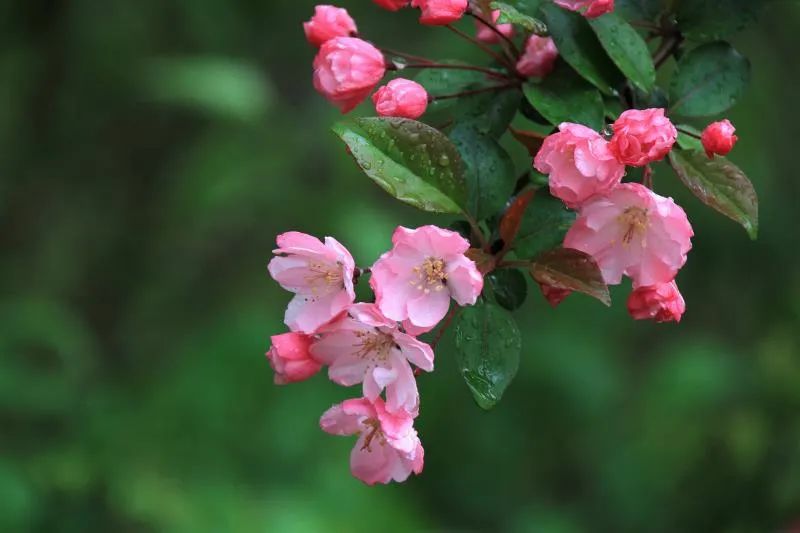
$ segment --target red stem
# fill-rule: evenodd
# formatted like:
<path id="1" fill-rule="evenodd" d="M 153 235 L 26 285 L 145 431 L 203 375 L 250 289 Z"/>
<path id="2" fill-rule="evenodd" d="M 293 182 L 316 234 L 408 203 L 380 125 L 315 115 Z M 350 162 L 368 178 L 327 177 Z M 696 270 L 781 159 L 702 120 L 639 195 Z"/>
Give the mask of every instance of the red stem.
<path id="1" fill-rule="evenodd" d="M 464 91 L 447 95 L 433 96 L 429 98 L 430 102 L 447 99 L 455 98 L 488 92 L 497 91 L 502 91 L 520 85 L 516 82 L 515 82 L 505 84 Z"/>
<path id="2" fill-rule="evenodd" d="M 510 80 L 511 78 L 499 72 L 484 68 L 472 65 L 456 64 L 428 63 L 422 63 L 420 64 L 409 64 L 399 68 L 394 65 L 391 65 L 387 68 L 396 70 L 409 69 L 424 69 L 428 68 L 435 69 L 444 69 L 467 70 L 481 72 L 493 77 L 506 80 Z"/>
<path id="3" fill-rule="evenodd" d="M 520 57 L 520 52 L 515 43 L 509 38 L 501 32 L 497 28 L 494 24 L 487 20 L 483 17 L 469 10 L 468 14 L 480 22 L 488 27 L 502 39 L 511 49 L 514 53 L 514 57 Z"/>
<path id="4" fill-rule="evenodd" d="M 515 67 L 509 60 L 509 59 L 497 53 L 488 46 L 476 39 L 468 35 L 451 25 L 447 25 L 446 28 L 462 38 L 475 45 L 488 54 L 501 64 L 513 71 L 515 71 Z"/>

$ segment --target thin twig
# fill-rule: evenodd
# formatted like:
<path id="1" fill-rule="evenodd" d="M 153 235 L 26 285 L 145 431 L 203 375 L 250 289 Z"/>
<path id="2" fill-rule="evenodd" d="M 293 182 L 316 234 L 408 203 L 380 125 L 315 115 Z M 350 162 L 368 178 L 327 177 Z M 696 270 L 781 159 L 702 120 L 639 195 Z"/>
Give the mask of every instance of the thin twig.
<path id="1" fill-rule="evenodd" d="M 466 213 L 463 213 L 472 230 L 473 235 L 477 238 L 481 246 L 481 249 L 487 252 L 489 251 L 490 247 L 489 243 L 486 239 L 477 221 L 470 215 Z"/>
<path id="2" fill-rule="evenodd" d="M 494 91 L 500 91 L 519 86 L 520 84 L 516 82 L 506 84 L 480 88 L 478 89 L 464 91 L 457 93 L 429 97 L 430 102 L 448 99 L 456 98 Z"/>
<path id="3" fill-rule="evenodd" d="M 694 133 L 683 128 L 679 127 L 676 126 L 676 129 L 680 132 L 685 134 L 696 139 L 702 139 L 701 135 Z"/>
<path id="4" fill-rule="evenodd" d="M 396 70 L 411 69 L 424 69 L 428 68 L 433 69 L 443 69 L 466 70 L 481 72 L 489 76 L 505 80 L 512 80 L 509 77 L 499 72 L 485 68 L 472 65 L 456 64 L 428 63 L 422 63 L 420 64 L 408 64 L 398 68 L 392 64 L 387 68 Z"/>
<path id="5" fill-rule="evenodd" d="M 453 319 L 457 313 L 460 308 L 457 306 L 453 306 L 450 310 L 445 318 L 434 339 L 430 344 L 431 348 L 434 350 L 443 337 L 445 332 L 451 324 Z"/>
<path id="6" fill-rule="evenodd" d="M 515 71 L 514 65 L 505 57 L 504 57 L 493 50 L 488 46 L 476 39 L 470 36 L 451 25 L 446 25 L 445 27 L 460 37 L 475 45 L 488 54 L 501 64 L 513 71 Z"/>
<path id="7" fill-rule="evenodd" d="M 420 56 L 418 56 L 399 51 L 393 49 L 380 47 L 380 51 L 387 55 L 391 55 L 418 62 L 425 63 L 434 63 L 434 61 L 430 59 Z"/>
<path id="8" fill-rule="evenodd" d="M 518 48 L 514 42 L 508 37 L 501 32 L 494 24 L 487 20 L 482 16 L 475 13 L 471 11 L 468 11 L 468 14 L 491 29 L 495 33 L 513 50 L 514 57 L 517 58 L 520 56 L 520 52 Z"/>
<path id="9" fill-rule="evenodd" d="M 653 60 L 656 69 L 660 68 L 667 60 L 678 48 L 683 43 L 683 37 L 678 33 L 673 33 L 663 38 L 658 50 L 654 53 Z"/>

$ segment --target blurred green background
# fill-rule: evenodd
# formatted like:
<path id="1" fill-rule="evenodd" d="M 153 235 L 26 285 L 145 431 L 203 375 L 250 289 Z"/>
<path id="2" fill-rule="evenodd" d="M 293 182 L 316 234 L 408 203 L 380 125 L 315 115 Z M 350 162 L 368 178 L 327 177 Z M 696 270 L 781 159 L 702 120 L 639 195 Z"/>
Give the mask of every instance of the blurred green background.
<path id="1" fill-rule="evenodd" d="M 427 452 L 424 474 L 402 485 L 366 487 L 348 474 L 349 439 L 331 437 L 318 430 L 318 417 L 330 405 L 358 393 L 329 384 L 323 375 L 297 386 L 276 387 L 264 356 L 270 335 L 282 331 L 282 312 L 289 298 L 265 273 L 276 233 L 289 229 L 338 237 L 364 267 L 386 249 L 394 226 L 450 222 L 397 204 L 362 176 L 328 128 L 339 114 L 311 89 L 311 50 L 299 26 L 312 13 L 312 0 L 138 0 L 21 0 L 0 3 L 0 531 L 62 532 L 383 531 L 640 532 L 749 532 L 787 530 L 800 516 L 800 271 L 797 167 L 800 6 L 794 2 L 772 2 L 759 22 L 733 40 L 754 62 L 753 86 L 730 115 L 742 138 L 731 158 L 751 175 L 761 197 L 761 237 L 753 243 L 737 225 L 701 206 L 664 168 L 656 170 L 656 189 L 684 204 L 696 228 L 695 248 L 679 279 L 689 309 L 681 326 L 632 322 L 625 311 L 626 286 L 616 291 L 612 310 L 576 295 L 554 311 L 534 292 L 517 316 L 525 335 L 521 372 L 493 413 L 477 409 L 457 372 L 448 340 L 438 350 L 437 372 L 421 377 L 422 413 L 417 423 Z M 365 0 L 347 0 L 363 34 L 388 45 L 431 56 L 469 58 L 470 52 L 446 30 L 418 27 L 413 12 L 387 13 Z"/>

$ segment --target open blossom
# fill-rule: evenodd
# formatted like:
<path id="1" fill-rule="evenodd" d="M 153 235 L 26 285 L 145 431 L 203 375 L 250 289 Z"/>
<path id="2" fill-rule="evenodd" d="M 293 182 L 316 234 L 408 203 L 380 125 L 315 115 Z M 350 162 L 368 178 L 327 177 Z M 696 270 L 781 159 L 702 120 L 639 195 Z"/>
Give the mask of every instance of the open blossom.
<path id="1" fill-rule="evenodd" d="M 344 113 L 349 112 L 368 97 L 370 92 L 374 89 L 384 76 L 386 67 L 383 54 L 371 44 L 358 38 L 346 37 L 336 37 L 323 43 L 313 63 L 314 69 L 313 83 L 317 91 L 334 104 Z"/>
<path id="2" fill-rule="evenodd" d="M 553 0 L 556 4 L 568 10 L 580 12 L 587 18 L 595 18 L 614 10 L 614 0 Z"/>
<path id="3" fill-rule="evenodd" d="M 330 379 L 339 385 L 350 386 L 363 382 L 363 395 L 373 402 L 386 389 L 387 407 L 392 413 L 402 409 L 414 413 L 418 406 L 418 393 L 415 378 L 409 362 L 426 371 L 432 371 L 434 355 L 430 346 L 399 330 L 398 323 L 383 316 L 375 304 L 360 303 L 351 306 L 346 316 L 321 330 L 319 338 L 310 349 L 315 358 L 328 365 Z"/>
<path id="4" fill-rule="evenodd" d="M 428 104 L 428 94 L 424 87 L 416 82 L 401 78 L 397 78 L 380 88 L 372 97 L 378 115 L 389 117 L 400 117 L 412 119 L 416 119 L 424 114 Z"/>
<path id="5" fill-rule="evenodd" d="M 670 198 L 663 198 L 638 183 L 624 183 L 605 194 L 595 196 L 582 205 L 576 221 L 565 237 L 564 246 L 580 250 L 593 256 L 601 269 L 605 282 L 612 285 L 620 283 L 623 274 L 633 279 L 635 286 L 648 286 L 672 281 L 680 268 L 685 264 L 691 245 L 693 231 L 684 211 Z"/>
<path id="6" fill-rule="evenodd" d="M 413 230 L 398 226 L 392 237 L 393 249 L 382 256 L 372 268 L 371 285 L 376 296 L 376 303 L 385 316 L 396 321 L 408 321 L 416 327 L 433 327 L 447 314 L 451 296 L 460 305 L 474 305 L 483 288 L 483 279 L 474 262 L 464 255 L 469 248 L 469 243 L 457 233 L 429 225 Z"/>
<path id="7" fill-rule="evenodd" d="M 341 37 L 353 35 L 357 32 L 356 24 L 345 9 L 329 5 L 316 5 L 313 17 L 307 22 L 303 24 L 304 31 L 308 41 L 315 46 L 320 46 L 325 42 L 336 37 Z"/>
<path id="8" fill-rule="evenodd" d="M 413 426 L 413 416 L 405 412 L 393 413 L 388 412 L 381 397 L 371 401 L 365 398 L 347 400 L 332 407 L 321 416 L 320 423 L 321 429 L 330 434 L 343 436 L 358 435 L 358 439 L 351 453 L 350 460 L 351 471 L 354 476 L 368 485 L 379 483 L 387 484 L 391 481 L 403 482 L 413 473 L 418 474 L 423 470 L 424 450 Z"/>
<path id="9" fill-rule="evenodd" d="M 312 341 L 312 336 L 300 333 L 291 332 L 271 337 L 271 346 L 266 355 L 275 373 L 274 380 L 276 384 L 286 384 L 306 380 L 318 372 L 322 365 L 312 357 L 309 351 Z"/>
<path id="10" fill-rule="evenodd" d="M 373 2 L 379 6 L 384 8 L 390 11 L 397 11 L 402 8 L 408 6 L 410 0 L 373 0 Z"/>
<path id="11" fill-rule="evenodd" d="M 445 25 L 450 24 L 462 18 L 468 7 L 468 0 L 411 0 L 412 7 L 417 7 L 421 9 L 420 23 L 427 25 Z"/>
<path id="12" fill-rule="evenodd" d="M 278 248 L 273 252 L 277 255 L 269 262 L 268 269 L 271 276 L 285 289 L 296 294 L 288 306 L 285 316 L 285 323 L 293 331 L 313 333 L 321 326 L 329 322 L 345 310 L 356 299 L 353 284 L 355 264 L 351 254 L 338 241 L 331 237 L 326 237 L 324 244 L 318 239 L 312 236 L 298 232 L 287 232 L 276 237 Z"/>
<path id="13" fill-rule="evenodd" d="M 562 200 L 571 208 L 577 207 L 593 195 L 610 190 L 619 183 L 625 172 L 625 166 L 617 160 L 609 148 L 609 144 L 598 133 L 583 125 L 568 123 L 562 123 L 559 127 L 559 132 L 547 137 L 535 158 L 534 165 L 539 172 L 549 175 L 549 184 L 551 193 Z"/>
<path id="14" fill-rule="evenodd" d="M 644 286 L 636 288 L 629 297 L 627 304 L 630 315 L 637 320 L 654 320 L 659 323 L 668 322 L 680 322 L 685 310 L 685 302 L 675 281 L 649 286 Z"/>
<path id="15" fill-rule="evenodd" d="M 516 69 L 519 74 L 528 77 L 543 77 L 549 74 L 553 70 L 555 62 L 559 54 L 554 41 L 549 37 L 541 37 L 537 35 L 531 35 L 526 42 L 525 49 L 522 55 L 516 65 Z"/>
<path id="16" fill-rule="evenodd" d="M 677 138 L 677 130 L 671 122 L 665 115 L 663 108 L 652 108 L 641 110 L 632 109 L 622 113 L 613 125 L 613 136 L 610 142 L 611 149 L 621 162 L 631 166 L 639 167 L 663 159 L 672 148 Z"/>
<path id="17" fill-rule="evenodd" d="M 475 20 L 476 28 L 476 37 L 478 40 L 488 44 L 495 44 L 499 42 L 501 38 L 498 33 L 510 38 L 514 32 L 512 24 L 503 24 L 495 25 L 500 15 L 500 10 L 494 10 L 491 15 L 492 21 L 497 32 L 482 22 L 479 20 Z"/>
<path id="18" fill-rule="evenodd" d="M 734 134 L 736 130 L 732 123 L 726 119 L 711 124 L 702 132 L 701 141 L 708 157 L 712 159 L 715 154 L 725 156 L 731 151 L 739 138 Z"/>

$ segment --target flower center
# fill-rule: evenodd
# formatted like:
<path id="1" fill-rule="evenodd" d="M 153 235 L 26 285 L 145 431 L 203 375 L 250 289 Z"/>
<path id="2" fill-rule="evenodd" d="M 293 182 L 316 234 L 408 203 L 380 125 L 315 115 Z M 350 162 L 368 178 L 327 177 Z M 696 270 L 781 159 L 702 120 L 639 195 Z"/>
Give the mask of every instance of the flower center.
<path id="1" fill-rule="evenodd" d="M 378 444 L 382 446 L 386 444 L 386 439 L 380 427 L 380 423 L 377 419 L 373 419 L 364 420 L 363 424 L 367 427 L 367 432 L 362 449 L 363 450 L 371 451 L 370 447 L 373 441 L 377 439 Z"/>
<path id="2" fill-rule="evenodd" d="M 413 268 L 413 272 L 418 276 L 410 281 L 411 285 L 428 294 L 431 290 L 440 291 L 444 289 L 447 277 L 445 270 L 445 262 L 439 258 L 428 257 L 419 265 Z"/>
<path id="3" fill-rule="evenodd" d="M 639 207 L 628 207 L 618 218 L 619 223 L 625 228 L 622 240 L 625 245 L 630 244 L 634 237 L 644 235 L 648 226 L 648 211 Z"/>
<path id="4" fill-rule="evenodd" d="M 308 265 L 309 274 L 306 276 L 306 280 L 315 295 L 319 292 L 326 293 L 333 289 L 339 289 L 344 287 L 342 269 L 340 264 L 333 265 L 319 262 L 309 262 Z"/>
<path id="5" fill-rule="evenodd" d="M 393 337 L 390 335 L 377 330 L 371 331 L 356 331 L 355 334 L 358 339 L 356 355 L 362 358 L 367 358 L 376 361 L 384 362 L 388 360 L 390 351 L 395 344 Z"/>

